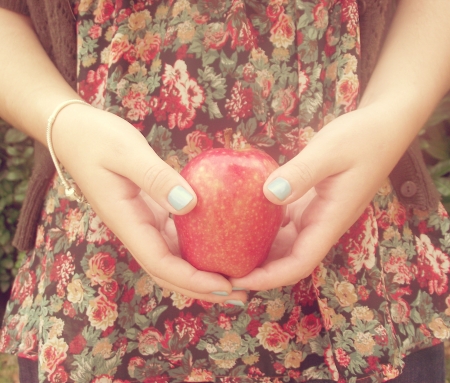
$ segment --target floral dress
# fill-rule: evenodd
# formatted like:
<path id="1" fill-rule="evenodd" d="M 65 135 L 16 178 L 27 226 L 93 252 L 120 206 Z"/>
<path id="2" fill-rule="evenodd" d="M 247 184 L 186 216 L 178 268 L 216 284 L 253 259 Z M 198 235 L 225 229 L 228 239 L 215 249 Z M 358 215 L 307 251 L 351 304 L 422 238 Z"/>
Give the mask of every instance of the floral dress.
<path id="1" fill-rule="evenodd" d="M 407 209 L 400 203 L 388 180 L 356 223 L 343 236 L 311 276 L 292 286 L 251 293 L 245 307 L 199 301 L 161 288 L 144 271 L 88 205 L 67 201 L 57 176 L 49 186 L 35 245 L 16 277 L 0 336 L 0 350 L 38 361 L 40 382 L 65 383 L 185 382 L 264 383 L 299 382 L 319 379 L 343 382 L 377 382 L 391 379 L 401 373 L 404 355 L 438 343 L 450 336 L 450 294 L 448 287 L 450 238 L 448 215 L 442 207 L 431 213 Z M 123 117 L 141 131 L 157 154 L 178 171 L 200 152 L 229 143 L 234 149 L 249 145 L 265 150 L 282 165 L 298 153 L 322 126 L 356 107 L 358 99 L 359 30 L 356 0 L 80 0 L 74 2 L 78 34 L 78 92 L 88 103 Z"/>

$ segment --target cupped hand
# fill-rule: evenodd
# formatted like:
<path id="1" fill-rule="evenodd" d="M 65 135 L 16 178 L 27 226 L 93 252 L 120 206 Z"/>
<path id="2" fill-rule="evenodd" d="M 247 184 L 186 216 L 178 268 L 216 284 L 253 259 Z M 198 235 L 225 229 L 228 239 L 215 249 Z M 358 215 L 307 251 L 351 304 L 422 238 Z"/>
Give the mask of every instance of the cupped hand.
<path id="1" fill-rule="evenodd" d="M 311 274 L 338 240 L 362 214 L 409 144 L 408 140 L 401 136 L 401 129 L 397 130 L 395 119 L 382 113 L 375 107 L 368 107 L 338 117 L 319 131 L 302 152 L 272 173 L 264 187 L 265 196 L 275 204 L 286 204 L 289 223 L 280 232 L 273 246 L 267 262 L 244 277 L 230 280 L 233 285 L 252 290 L 264 290 L 294 284 Z"/>
<path id="2" fill-rule="evenodd" d="M 129 123 L 117 116 L 85 105 L 73 104 L 61 111 L 53 127 L 53 144 L 57 157 L 74 180 L 94 210 L 104 222 L 122 242 L 145 271 L 151 275 L 160 286 L 181 293 L 190 297 L 219 303 L 228 300 L 246 301 L 246 294 L 242 291 L 233 291 L 230 282 L 224 277 L 218 274 L 200 271 L 181 258 L 178 250 L 176 232 L 168 214 L 185 214 L 194 208 L 196 201 L 195 193 L 183 177 L 157 156 L 141 133 Z"/>

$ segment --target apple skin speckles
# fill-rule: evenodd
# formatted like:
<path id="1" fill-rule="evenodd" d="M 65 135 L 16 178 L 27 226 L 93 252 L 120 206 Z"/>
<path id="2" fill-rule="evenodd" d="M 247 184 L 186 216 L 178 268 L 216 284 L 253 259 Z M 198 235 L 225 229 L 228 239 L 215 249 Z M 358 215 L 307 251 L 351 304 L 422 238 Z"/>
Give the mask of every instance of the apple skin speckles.
<path id="1" fill-rule="evenodd" d="M 188 163 L 181 173 L 195 191 L 199 202 L 189 214 L 173 217 L 177 230 L 182 257 L 200 270 L 215 272 L 231 277 L 243 277 L 263 262 L 267 257 L 272 244 L 282 223 L 284 208 L 267 200 L 263 193 L 263 186 L 266 179 L 279 165 L 266 153 L 256 149 L 247 149 L 240 151 L 222 149 L 212 149 L 202 153 Z"/>

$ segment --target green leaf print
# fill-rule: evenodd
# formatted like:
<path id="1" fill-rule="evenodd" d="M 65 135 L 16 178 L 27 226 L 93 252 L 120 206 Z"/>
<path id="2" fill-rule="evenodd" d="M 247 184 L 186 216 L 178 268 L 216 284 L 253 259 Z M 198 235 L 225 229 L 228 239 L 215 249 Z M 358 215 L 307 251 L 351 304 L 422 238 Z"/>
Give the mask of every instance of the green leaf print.
<path id="1" fill-rule="evenodd" d="M 222 51 L 220 55 L 220 65 L 219 65 L 221 72 L 222 72 L 227 75 L 232 75 L 235 69 L 237 64 L 238 56 L 237 52 L 235 52 L 229 57 Z"/>
<path id="2" fill-rule="evenodd" d="M 241 132 L 242 136 L 248 139 L 254 134 L 257 128 L 257 123 L 255 118 L 249 118 L 246 123 L 242 122 L 238 125 L 237 130 L 239 132 Z"/>
<path id="3" fill-rule="evenodd" d="M 162 126 L 159 126 L 155 124 L 146 138 L 150 145 L 153 149 L 162 159 L 166 159 L 167 156 L 170 152 L 172 143 L 172 133 L 166 128 Z"/>
<path id="4" fill-rule="evenodd" d="M 156 307 L 151 313 L 151 323 L 154 327 L 155 326 L 158 320 L 160 315 L 169 307 L 165 305 L 161 305 L 163 306 Z"/>

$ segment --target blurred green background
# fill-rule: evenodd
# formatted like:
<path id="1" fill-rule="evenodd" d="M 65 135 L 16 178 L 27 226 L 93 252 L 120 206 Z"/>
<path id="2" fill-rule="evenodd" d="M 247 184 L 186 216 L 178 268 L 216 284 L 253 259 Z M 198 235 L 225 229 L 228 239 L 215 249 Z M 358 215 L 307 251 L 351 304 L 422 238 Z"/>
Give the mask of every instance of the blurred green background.
<path id="1" fill-rule="evenodd" d="M 31 139 L 0 120 L 0 274 L 0 317 L 3 317 L 5 306 L 10 292 L 11 284 L 18 269 L 26 254 L 17 251 L 11 244 L 21 206 L 25 195 L 33 161 L 33 144 Z M 443 100 L 420 133 L 420 140 L 424 157 L 437 188 L 442 196 L 442 202 L 450 213 L 450 93 Z M 18 382 L 18 375 L 16 358 L 0 353 L 0 383 L 9 383 Z M 450 378 L 450 342 L 446 346 L 447 360 L 447 376 Z"/>

